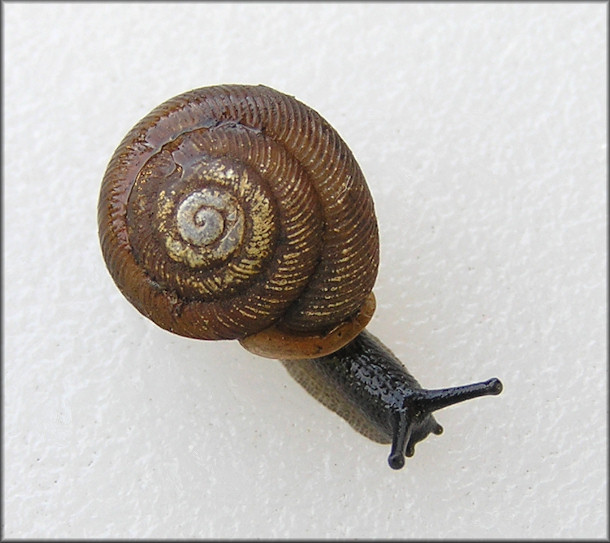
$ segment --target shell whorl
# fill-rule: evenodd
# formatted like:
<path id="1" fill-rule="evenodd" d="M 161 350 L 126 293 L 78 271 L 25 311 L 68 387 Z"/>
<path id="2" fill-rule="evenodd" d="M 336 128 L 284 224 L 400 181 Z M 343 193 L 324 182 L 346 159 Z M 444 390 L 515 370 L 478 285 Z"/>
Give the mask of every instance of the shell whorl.
<path id="1" fill-rule="evenodd" d="M 232 339 L 250 336 L 274 324 L 295 333 L 329 330 L 358 312 L 372 289 L 377 275 L 379 245 L 373 204 L 362 173 L 346 143 L 318 113 L 293 98 L 263 86 L 229 85 L 192 90 L 161 104 L 131 130 L 112 156 L 102 183 L 98 212 L 102 251 L 108 267 L 120 290 L 141 312 L 162 327 L 180 335 L 203 339 Z"/>

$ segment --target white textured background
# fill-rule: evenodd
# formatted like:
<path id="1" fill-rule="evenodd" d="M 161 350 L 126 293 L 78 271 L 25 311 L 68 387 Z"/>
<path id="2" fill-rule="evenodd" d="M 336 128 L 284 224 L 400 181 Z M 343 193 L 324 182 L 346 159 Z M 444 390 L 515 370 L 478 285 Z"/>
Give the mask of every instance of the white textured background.
<path id="1" fill-rule="evenodd" d="M 4 537 L 420 537 L 607 537 L 606 184 L 606 4 L 319 5 L 243 4 L 109 5 L 4 3 L 4 413 Z M 370 326 L 427 387 L 434 388 L 500 376 L 505 393 L 456 406 L 437 414 L 446 432 L 422 442 L 401 473 L 387 468 L 388 448 L 368 441 L 300 390 L 277 362 L 256 358 L 232 342 L 207 343 L 172 336 L 146 320 L 121 297 L 105 268 L 97 242 L 96 207 L 100 181 L 113 150 L 131 126 L 157 104 L 191 88 L 228 82 L 266 84 L 303 100 L 329 120 L 349 144 L 364 171 L 376 203 L 382 243 L 377 312 Z"/>

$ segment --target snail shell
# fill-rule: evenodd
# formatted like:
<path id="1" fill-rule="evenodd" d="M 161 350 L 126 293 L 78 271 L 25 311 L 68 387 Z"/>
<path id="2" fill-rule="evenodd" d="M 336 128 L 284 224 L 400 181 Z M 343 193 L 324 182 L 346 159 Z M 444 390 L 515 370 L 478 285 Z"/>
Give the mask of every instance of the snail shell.
<path id="1" fill-rule="evenodd" d="M 371 293 L 377 274 L 379 254 L 378 230 L 372 200 L 360 168 L 343 139 L 317 112 L 293 98 L 265 86 L 226 85 L 196 89 L 171 99 L 156 108 L 129 132 L 113 155 L 103 179 L 98 210 L 99 231 L 103 255 L 110 272 L 121 291 L 139 311 L 161 327 L 179 335 L 201 339 L 242 339 L 269 329 L 284 337 L 328 336 L 348 323 L 355 330 L 338 341 L 345 343 L 362 329 L 375 309 Z"/>

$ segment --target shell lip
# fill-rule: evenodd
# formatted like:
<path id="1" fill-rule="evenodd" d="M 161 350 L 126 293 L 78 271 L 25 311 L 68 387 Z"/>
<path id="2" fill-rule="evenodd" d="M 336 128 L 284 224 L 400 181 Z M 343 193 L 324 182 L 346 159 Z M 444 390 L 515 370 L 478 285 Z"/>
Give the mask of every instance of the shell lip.
<path id="1" fill-rule="evenodd" d="M 373 316 L 376 306 L 375 295 L 371 291 L 356 315 L 342 322 L 326 334 L 307 334 L 289 331 L 282 329 L 276 324 L 257 333 L 246 337 L 239 340 L 242 347 L 256 355 L 267 358 L 288 360 L 317 358 L 331 354 L 346 345 L 362 332 Z"/>

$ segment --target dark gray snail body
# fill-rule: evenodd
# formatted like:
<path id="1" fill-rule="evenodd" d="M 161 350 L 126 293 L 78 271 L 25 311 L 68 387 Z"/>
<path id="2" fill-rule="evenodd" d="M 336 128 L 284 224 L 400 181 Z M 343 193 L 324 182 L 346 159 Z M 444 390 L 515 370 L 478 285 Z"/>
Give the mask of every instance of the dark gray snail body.
<path id="1" fill-rule="evenodd" d="M 289 373 L 321 402 L 347 420 L 359 432 L 377 442 L 392 443 L 389 465 L 400 469 L 418 441 L 443 430 L 430 414 L 437 409 L 474 397 L 502 392 L 499 380 L 440 390 L 423 390 L 390 351 L 364 329 L 374 311 L 373 287 L 377 272 L 379 252 L 377 226 L 372 199 L 359 166 L 341 137 L 319 114 L 293 98 L 263 86 L 228 85 L 198 89 L 173 98 L 156 108 L 130 131 L 112 157 L 102 183 L 98 211 L 100 241 L 107 267 L 122 293 L 142 313 L 163 328 L 180 335 L 201 339 L 238 339 L 245 348 L 259 355 L 282 360 Z"/>
<path id="2" fill-rule="evenodd" d="M 415 444 L 424 439 L 431 433 L 438 435 L 444 430 L 433 417 L 432 412 L 465 400 L 485 395 L 498 395 L 502 390 L 502 384 L 498 379 L 452 388 L 433 390 L 424 390 L 403 365 L 375 336 L 364 330 L 350 343 L 334 353 L 317 359 L 282 361 L 288 371 L 310 394 L 348 421 L 353 428 L 373 441 L 392 444 L 388 461 L 391 468 L 398 469 L 404 467 L 404 456 L 413 456 Z"/>

